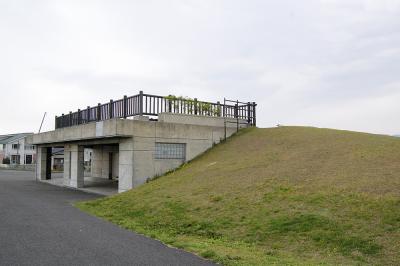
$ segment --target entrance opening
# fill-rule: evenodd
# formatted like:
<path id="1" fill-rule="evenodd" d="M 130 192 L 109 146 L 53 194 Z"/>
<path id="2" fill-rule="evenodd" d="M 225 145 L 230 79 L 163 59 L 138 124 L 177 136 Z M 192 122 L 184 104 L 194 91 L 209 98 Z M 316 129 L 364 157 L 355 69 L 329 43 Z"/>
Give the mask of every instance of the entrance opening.
<path id="1" fill-rule="evenodd" d="M 118 193 L 118 184 L 119 144 L 109 144 L 107 145 L 97 145 L 85 146 L 83 150 L 83 157 L 80 162 L 82 164 L 84 176 L 83 179 L 83 187 L 78 188 L 84 191 L 106 195 L 112 195 Z M 67 186 L 70 184 L 71 177 L 72 163 L 64 163 L 73 160 L 70 150 L 65 150 L 64 147 L 51 147 L 47 149 L 46 182 L 54 185 Z"/>
<path id="2" fill-rule="evenodd" d="M 95 192 L 100 192 L 98 193 L 109 195 L 117 193 L 118 189 L 118 179 L 119 171 L 118 167 L 119 163 L 119 144 L 107 144 L 105 145 L 96 145 L 86 146 L 84 151 L 85 159 L 85 167 L 84 190 Z"/>
<path id="3" fill-rule="evenodd" d="M 48 179 L 53 183 L 57 184 L 58 185 L 63 185 L 64 160 L 64 147 L 62 146 L 55 146 L 57 147 L 52 147 L 48 148 L 47 152 L 48 158 L 47 164 L 48 170 L 50 174 Z"/>

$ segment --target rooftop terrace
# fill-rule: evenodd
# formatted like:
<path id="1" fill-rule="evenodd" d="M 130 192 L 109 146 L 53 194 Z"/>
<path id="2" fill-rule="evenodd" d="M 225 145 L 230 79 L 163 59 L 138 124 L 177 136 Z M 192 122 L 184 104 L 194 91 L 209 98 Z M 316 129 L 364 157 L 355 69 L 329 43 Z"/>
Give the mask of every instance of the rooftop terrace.
<path id="1" fill-rule="evenodd" d="M 79 109 L 75 112 L 69 112 L 69 114 L 64 114 L 55 117 L 55 128 L 62 128 L 99 121 L 108 120 L 114 118 L 126 118 L 145 115 L 150 116 L 157 121 L 159 113 L 165 113 L 188 114 L 193 115 L 232 118 L 246 122 L 252 126 L 256 126 L 256 102 L 241 102 L 224 99 L 224 103 L 216 102 L 216 103 L 201 101 L 189 98 L 171 96 L 161 96 L 144 94 L 141 90 L 138 94 L 130 97 L 125 96 L 121 99 L 102 104 L 100 103 L 96 106 Z"/>

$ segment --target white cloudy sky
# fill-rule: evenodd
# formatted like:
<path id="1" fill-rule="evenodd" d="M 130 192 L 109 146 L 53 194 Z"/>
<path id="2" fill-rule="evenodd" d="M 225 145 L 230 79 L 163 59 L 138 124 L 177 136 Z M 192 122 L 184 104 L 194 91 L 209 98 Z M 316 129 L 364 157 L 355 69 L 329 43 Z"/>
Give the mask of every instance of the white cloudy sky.
<path id="1" fill-rule="evenodd" d="M 43 112 L 49 112 L 44 124 L 44 130 L 54 129 L 54 116 L 98 103 L 120 98 L 125 94 L 134 95 L 141 89 L 147 93 L 164 95 L 173 94 L 214 101 L 221 100 L 225 97 L 258 102 L 258 122 L 260 127 L 271 127 L 278 123 L 286 125 L 306 125 L 390 134 L 400 133 L 400 0 L 246 0 L 92 1 L 38 1 L 0 0 L 0 95 L 1 99 L 0 134 L 24 131 L 38 131 Z"/>

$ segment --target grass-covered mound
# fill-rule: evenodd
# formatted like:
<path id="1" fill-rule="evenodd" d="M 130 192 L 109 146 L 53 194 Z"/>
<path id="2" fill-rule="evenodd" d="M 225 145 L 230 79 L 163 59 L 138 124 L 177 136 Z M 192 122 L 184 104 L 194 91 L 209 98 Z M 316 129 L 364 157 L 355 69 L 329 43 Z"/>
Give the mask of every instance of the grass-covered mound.
<path id="1" fill-rule="evenodd" d="M 281 127 L 268 129 L 247 129 L 211 150 L 180 169 L 133 190 L 111 197 L 77 204 L 81 209 L 127 228 L 161 240 L 170 245 L 190 251 L 226 265 L 302 264 L 353 264 L 400 265 L 400 139 L 393 137 L 325 129 L 297 127 Z"/>

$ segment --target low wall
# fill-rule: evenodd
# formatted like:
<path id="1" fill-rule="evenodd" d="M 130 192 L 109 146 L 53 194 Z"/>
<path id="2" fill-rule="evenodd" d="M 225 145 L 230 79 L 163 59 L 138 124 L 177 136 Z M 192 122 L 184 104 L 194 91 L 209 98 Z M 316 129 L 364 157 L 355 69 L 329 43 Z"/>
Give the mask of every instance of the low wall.
<path id="1" fill-rule="evenodd" d="M 226 127 L 233 128 L 237 128 L 237 121 L 239 124 L 239 128 L 243 128 L 248 126 L 247 121 L 242 119 L 236 120 L 238 119 L 232 118 L 216 117 L 196 115 L 181 114 L 169 113 L 160 113 L 158 120 L 160 122 L 191 125 L 203 126 L 220 127 L 224 127 L 226 121 Z"/>
<path id="2" fill-rule="evenodd" d="M 21 165 L 5 164 L 0 164 L 0 169 L 17 170 L 31 171 L 35 171 L 35 164 L 27 165 Z"/>

